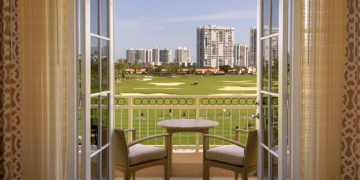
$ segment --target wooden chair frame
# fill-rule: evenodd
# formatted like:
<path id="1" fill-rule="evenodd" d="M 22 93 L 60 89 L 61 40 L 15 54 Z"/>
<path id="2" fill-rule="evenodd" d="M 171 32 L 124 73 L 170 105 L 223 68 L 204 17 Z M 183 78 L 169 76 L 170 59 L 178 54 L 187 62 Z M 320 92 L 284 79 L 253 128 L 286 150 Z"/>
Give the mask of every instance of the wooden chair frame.
<path id="1" fill-rule="evenodd" d="M 203 180 L 209 180 L 210 178 L 209 170 L 210 166 L 215 167 L 221 168 L 233 171 L 235 172 L 235 180 L 238 180 L 238 174 L 240 173 L 242 176 L 242 180 L 248 180 L 248 174 L 252 172 L 257 170 L 257 130 L 248 130 L 236 129 L 236 141 L 226 138 L 209 134 L 205 134 L 203 140 Z M 239 166 L 221 162 L 217 161 L 209 160 L 205 157 L 206 153 L 209 149 L 209 138 L 212 138 L 222 140 L 238 146 L 244 148 L 245 152 L 244 166 Z M 247 141 L 245 145 L 239 142 L 239 132 L 244 132 L 248 134 Z"/>
<path id="2" fill-rule="evenodd" d="M 124 173 L 124 180 L 130 180 L 131 177 L 135 180 L 135 172 L 142 169 L 154 166 L 164 165 L 164 180 L 170 180 L 170 168 L 169 170 L 170 164 L 169 158 L 170 152 L 170 143 L 169 134 L 167 133 L 155 135 L 150 136 L 136 140 L 136 129 L 129 129 L 125 130 L 115 129 L 115 168 L 123 173 Z M 129 148 L 134 145 L 147 140 L 157 138 L 159 137 L 165 137 L 165 149 L 167 153 L 166 157 L 163 159 L 145 162 L 133 165 L 129 165 Z M 125 132 L 132 132 L 132 142 L 126 143 Z"/>

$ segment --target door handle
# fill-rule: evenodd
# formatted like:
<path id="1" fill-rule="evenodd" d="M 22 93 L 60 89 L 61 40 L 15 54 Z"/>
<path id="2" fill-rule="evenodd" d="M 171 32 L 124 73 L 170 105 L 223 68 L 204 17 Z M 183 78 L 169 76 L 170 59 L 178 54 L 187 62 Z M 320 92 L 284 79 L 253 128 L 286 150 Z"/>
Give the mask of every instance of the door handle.
<path id="1" fill-rule="evenodd" d="M 256 118 L 259 119 L 259 115 L 258 112 L 255 116 L 255 114 L 252 114 L 252 118 Z"/>

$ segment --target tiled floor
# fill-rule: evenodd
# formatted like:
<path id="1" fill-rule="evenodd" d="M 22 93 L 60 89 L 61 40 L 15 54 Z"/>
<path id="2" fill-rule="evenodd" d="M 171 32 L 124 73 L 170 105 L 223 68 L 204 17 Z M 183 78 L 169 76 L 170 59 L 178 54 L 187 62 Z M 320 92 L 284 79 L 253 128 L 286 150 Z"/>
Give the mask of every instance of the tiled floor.
<path id="1" fill-rule="evenodd" d="M 169 179 L 174 180 L 202 180 L 202 177 L 172 177 Z M 164 178 L 162 177 L 153 178 L 151 177 L 152 178 L 142 177 L 136 177 L 136 180 L 164 180 Z M 233 177 L 211 177 L 210 180 L 232 180 L 235 178 Z M 249 177 L 249 180 L 255 180 L 258 178 L 254 177 Z M 117 178 L 114 180 L 123 180 L 123 178 Z M 241 179 L 240 176 L 239 179 Z"/>
<path id="2" fill-rule="evenodd" d="M 174 180 L 202 180 L 202 157 L 203 159 L 202 153 L 173 153 L 173 176 L 169 179 Z M 136 180 L 164 180 L 163 173 L 163 166 L 157 166 L 155 167 L 148 168 L 136 172 Z M 222 169 L 210 167 L 210 172 L 211 180 L 234 180 L 234 172 Z M 115 180 L 123 180 L 123 175 L 120 171 L 115 171 Z M 257 178 L 249 174 L 249 180 L 256 180 Z M 241 179 L 241 175 L 239 173 L 239 180 Z"/>

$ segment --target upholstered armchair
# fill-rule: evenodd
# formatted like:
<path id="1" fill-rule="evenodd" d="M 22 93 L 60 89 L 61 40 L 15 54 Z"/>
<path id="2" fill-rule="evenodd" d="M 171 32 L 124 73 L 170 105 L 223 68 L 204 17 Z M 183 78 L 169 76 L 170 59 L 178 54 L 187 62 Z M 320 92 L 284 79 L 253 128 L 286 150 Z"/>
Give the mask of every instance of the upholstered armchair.
<path id="1" fill-rule="evenodd" d="M 257 168 L 257 130 L 246 130 L 236 129 L 236 133 L 244 132 L 247 133 L 247 140 L 245 145 L 239 142 L 239 134 L 236 135 L 236 141 L 222 137 L 208 134 L 205 134 L 203 140 L 203 151 L 204 155 L 203 164 L 203 180 L 210 180 L 209 169 L 211 166 L 225 169 L 230 170 L 235 172 L 235 179 L 238 180 L 238 174 L 240 173 L 242 177 L 242 180 L 248 180 L 248 174 L 256 170 Z M 212 149 L 209 149 L 209 138 L 213 138 L 223 140 L 232 144 Z"/>
<path id="2" fill-rule="evenodd" d="M 120 171 L 124 173 L 124 180 L 130 180 L 131 175 L 133 180 L 135 180 L 135 172 L 142 169 L 154 166 L 163 165 L 164 167 L 164 180 L 170 180 L 169 161 L 169 136 L 166 132 L 165 134 L 154 135 L 139 139 L 136 140 L 135 135 L 136 134 L 135 129 L 131 129 L 125 130 L 115 129 L 115 168 Z M 151 139 L 160 137 L 165 137 L 165 149 L 152 146 L 142 145 L 138 143 Z M 125 132 L 132 132 L 132 141 L 128 143 L 126 141 Z"/>

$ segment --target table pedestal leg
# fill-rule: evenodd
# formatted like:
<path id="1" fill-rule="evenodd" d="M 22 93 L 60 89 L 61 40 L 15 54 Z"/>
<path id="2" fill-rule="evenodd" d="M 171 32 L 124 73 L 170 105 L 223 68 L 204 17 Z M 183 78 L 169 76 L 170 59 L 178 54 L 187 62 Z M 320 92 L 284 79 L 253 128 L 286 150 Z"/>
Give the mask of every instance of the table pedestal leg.
<path id="1" fill-rule="evenodd" d="M 172 162 L 173 156 L 172 158 L 173 154 L 173 133 L 171 132 L 169 132 L 168 131 L 170 140 L 169 145 L 170 145 L 169 150 L 170 148 L 169 152 L 170 150 L 169 155 L 169 164 L 170 162 L 169 166 L 170 176 L 172 176 L 172 168 L 173 170 L 172 166 Z"/>

